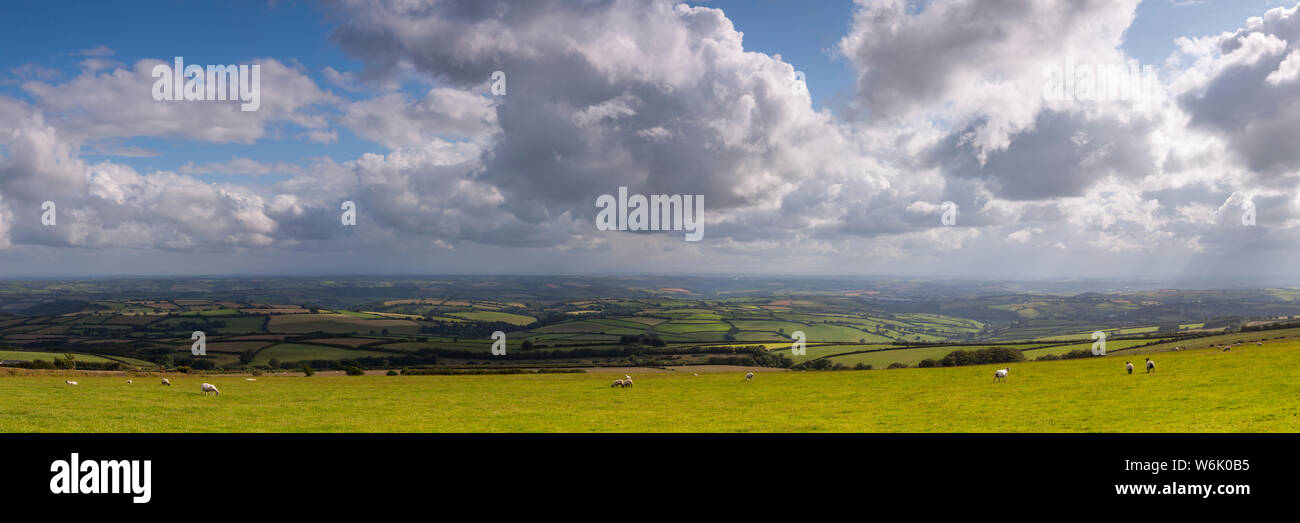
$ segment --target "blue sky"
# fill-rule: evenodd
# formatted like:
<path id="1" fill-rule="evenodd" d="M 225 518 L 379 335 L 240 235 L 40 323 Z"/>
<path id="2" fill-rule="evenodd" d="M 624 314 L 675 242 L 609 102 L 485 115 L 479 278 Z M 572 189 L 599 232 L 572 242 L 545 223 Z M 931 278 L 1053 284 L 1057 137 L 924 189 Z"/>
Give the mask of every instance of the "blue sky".
<path id="1" fill-rule="evenodd" d="M 69 2 L 24 1 L 5 4 L 0 30 L 7 42 L 0 53 L 0 71 L 11 71 L 29 63 L 60 72 L 65 79 L 77 75 L 80 51 L 106 45 L 115 52 L 110 58 L 128 65 L 140 59 L 185 56 L 188 63 L 243 63 L 253 58 L 268 57 L 301 64 L 323 86 L 320 72 L 326 65 L 340 71 L 356 71 L 362 67 L 329 40 L 332 20 L 311 2 L 275 2 L 236 0 L 228 3 L 143 0 L 121 4 L 81 0 Z M 805 74 L 815 107 L 835 110 L 852 95 L 854 75 L 850 64 L 834 50 L 852 23 L 852 0 L 718 0 L 692 3 L 722 9 L 744 37 L 745 50 L 777 55 Z M 140 170 L 175 169 L 188 162 L 207 163 L 242 157 L 268 162 L 295 161 L 323 155 L 342 162 L 366 152 L 383 152 L 383 148 L 340 128 L 338 143 L 322 144 L 292 139 L 264 140 L 254 144 L 217 144 L 153 137 L 133 138 L 122 143 L 162 153 L 158 157 L 118 159 Z M 1258 16 L 1271 6 L 1236 1 L 1214 0 L 1184 6 L 1170 0 L 1150 0 L 1142 4 L 1125 43 L 1125 50 L 1144 64 L 1160 64 L 1174 49 L 1173 40 L 1180 36 L 1206 35 L 1233 29 L 1248 16 Z M 20 98 L 30 98 L 13 79 L 0 85 L 0 93 Z M 362 95 L 335 88 L 333 94 L 355 100 Z M 268 176 L 257 183 L 280 182 L 284 177 Z M 225 175 L 205 175 L 205 179 L 225 182 Z M 83 156 L 93 159 L 103 156 L 84 149 Z M 54 20 L 58 23 L 31 23 Z"/>

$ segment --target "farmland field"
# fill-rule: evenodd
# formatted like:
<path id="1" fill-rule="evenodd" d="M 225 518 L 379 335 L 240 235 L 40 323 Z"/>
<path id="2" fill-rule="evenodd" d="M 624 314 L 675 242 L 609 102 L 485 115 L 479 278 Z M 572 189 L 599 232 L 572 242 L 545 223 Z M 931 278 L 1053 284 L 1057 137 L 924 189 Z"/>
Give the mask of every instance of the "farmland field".
<path id="1" fill-rule="evenodd" d="M 696 431 L 747 432 L 791 431 L 944 432 L 1200 432 L 1213 431 L 1292 432 L 1300 428 L 1300 342 L 1293 340 L 1228 352 L 1206 350 L 1159 354 L 1159 373 L 1124 375 L 1120 357 L 1014 364 L 1009 382 L 992 383 L 993 366 L 851 372 L 772 372 L 745 383 L 738 372 L 694 376 L 678 372 L 639 375 L 632 389 L 610 389 L 608 374 L 580 374 L 485 376 L 368 376 L 262 377 L 253 383 L 238 377 L 172 375 L 176 387 L 161 387 L 147 377 L 128 385 L 119 377 L 80 377 L 81 387 L 64 387 L 62 376 L 0 376 L 0 431 L 140 432 L 145 431 L 296 431 L 319 432 L 356 431 L 590 432 L 601 431 L 673 432 Z M 206 398 L 197 392 L 200 380 L 216 384 L 224 394 Z"/>
<path id="2" fill-rule="evenodd" d="M 366 357 L 368 356 L 383 357 L 386 353 L 356 349 L 347 349 L 316 345 L 294 344 L 278 344 L 266 348 L 258 352 L 253 362 L 255 364 L 264 364 L 271 359 L 277 359 L 284 362 L 292 362 L 308 360 L 321 360 Z"/>

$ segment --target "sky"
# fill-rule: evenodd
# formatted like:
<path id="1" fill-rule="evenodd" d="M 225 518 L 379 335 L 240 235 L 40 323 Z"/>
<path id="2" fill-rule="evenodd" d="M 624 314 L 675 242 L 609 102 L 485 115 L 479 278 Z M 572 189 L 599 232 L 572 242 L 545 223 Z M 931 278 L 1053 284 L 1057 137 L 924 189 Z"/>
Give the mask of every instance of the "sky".
<path id="1" fill-rule="evenodd" d="M 937 0 L 711 1 L 341 1 L 323 2 L 8 2 L 0 6 L 0 277 L 225 274 L 657 273 L 863 275 L 1005 279 L 1239 279 L 1300 283 L 1295 257 L 1300 221 L 1300 50 L 1300 22 L 1295 3 L 1203 0 Z M 153 69 L 180 57 L 190 66 L 258 65 L 257 110 L 241 110 L 242 100 L 160 100 Z M 630 195 L 688 195 L 703 203 L 697 242 L 664 212 L 664 231 L 609 230 L 600 198 L 622 188 Z M 1093 70 L 1129 71 L 1134 89 L 1114 90 Z"/>

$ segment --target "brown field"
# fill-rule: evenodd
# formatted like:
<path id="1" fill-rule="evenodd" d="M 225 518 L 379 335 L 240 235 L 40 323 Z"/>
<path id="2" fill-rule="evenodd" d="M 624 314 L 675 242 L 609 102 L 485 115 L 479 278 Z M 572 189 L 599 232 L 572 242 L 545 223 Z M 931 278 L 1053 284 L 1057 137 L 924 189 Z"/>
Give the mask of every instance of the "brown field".
<path id="1" fill-rule="evenodd" d="M 267 314 L 265 315 L 306 314 L 310 312 L 310 311 L 306 309 L 296 308 L 245 308 L 238 311 L 243 314 Z"/>
<path id="2" fill-rule="evenodd" d="M 442 304 L 443 300 L 441 299 L 435 299 L 428 298 L 424 299 L 406 299 L 390 300 L 383 302 L 384 306 L 412 304 L 426 304 L 437 305 Z"/>

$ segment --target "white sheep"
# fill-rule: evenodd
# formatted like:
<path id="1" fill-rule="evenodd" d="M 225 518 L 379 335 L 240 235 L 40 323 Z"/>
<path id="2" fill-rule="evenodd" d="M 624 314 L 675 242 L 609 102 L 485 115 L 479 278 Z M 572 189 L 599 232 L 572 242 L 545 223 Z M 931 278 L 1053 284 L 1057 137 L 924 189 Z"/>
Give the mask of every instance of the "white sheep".
<path id="1" fill-rule="evenodd" d="M 126 382 L 126 383 L 131 384 L 133 383 L 133 380 L 129 379 Z"/>
<path id="2" fill-rule="evenodd" d="M 622 388 L 626 386 L 624 380 L 622 379 L 617 379 L 612 383 L 611 387 L 618 387 Z"/>
<path id="3" fill-rule="evenodd" d="M 1001 369 L 995 371 L 995 382 L 1001 381 L 1005 382 L 1009 373 L 1009 365 L 1007 368 Z"/>
<path id="4" fill-rule="evenodd" d="M 1130 362 L 1126 362 L 1126 369 L 1128 374 L 1132 374 L 1134 370 L 1134 365 Z"/>
<path id="5" fill-rule="evenodd" d="M 161 378 L 161 384 L 167 386 L 171 386 L 172 384 L 169 379 L 165 378 Z"/>
<path id="6" fill-rule="evenodd" d="M 246 378 L 246 381 L 256 381 L 256 379 L 254 378 Z"/>
<path id="7" fill-rule="evenodd" d="M 207 383 L 201 383 L 201 394 L 205 395 L 209 393 L 219 396 L 220 392 L 214 385 Z"/>
<path id="8" fill-rule="evenodd" d="M 1149 358 L 1146 358 L 1146 367 L 1147 373 L 1150 373 L 1155 372 L 1155 365 L 1153 361 Z"/>
<path id="9" fill-rule="evenodd" d="M 745 378 L 746 382 L 750 381 L 754 378 L 755 374 L 752 372 L 748 372 Z"/>
<path id="10" fill-rule="evenodd" d="M 1258 347 L 1262 347 L 1263 345 L 1263 343 L 1261 342 L 1257 342 L 1256 345 Z"/>
<path id="11" fill-rule="evenodd" d="M 624 383 L 624 387 L 632 387 L 633 385 L 633 381 L 631 377 L 625 375 Z"/>
<path id="12" fill-rule="evenodd" d="M 75 386 L 79 384 L 75 381 L 69 380 L 65 380 L 66 385 Z"/>

